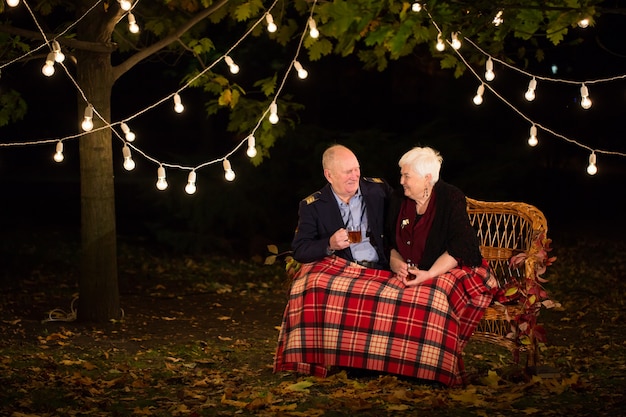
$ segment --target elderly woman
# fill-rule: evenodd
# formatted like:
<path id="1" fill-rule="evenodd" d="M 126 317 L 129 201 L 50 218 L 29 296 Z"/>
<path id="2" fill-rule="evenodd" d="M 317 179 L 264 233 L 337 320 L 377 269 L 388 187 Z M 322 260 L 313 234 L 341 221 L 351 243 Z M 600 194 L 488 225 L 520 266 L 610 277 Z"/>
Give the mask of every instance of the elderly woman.
<path id="1" fill-rule="evenodd" d="M 347 367 L 406 376 L 450 386 L 465 383 L 462 351 L 492 298 L 489 286 L 496 285 L 480 255 L 476 234 L 469 223 L 464 195 L 458 189 L 438 179 L 442 158 L 430 148 L 414 148 L 400 159 L 403 191 L 389 208 L 387 241 L 390 246 L 391 272 L 362 267 L 335 256 L 304 264 L 294 277 L 279 337 L 273 371 L 291 371 L 322 376 L 335 369 Z"/>
<path id="2" fill-rule="evenodd" d="M 457 188 L 438 179 L 443 157 L 430 147 L 416 147 L 404 154 L 399 162 L 403 195 L 396 194 L 392 201 L 387 224 L 388 230 L 387 237 L 393 237 L 391 247 L 391 268 L 407 287 L 417 285 L 458 267 L 474 267 L 481 266 L 482 260 L 477 236 L 469 221 L 466 209 L 466 200 L 464 194 Z"/>

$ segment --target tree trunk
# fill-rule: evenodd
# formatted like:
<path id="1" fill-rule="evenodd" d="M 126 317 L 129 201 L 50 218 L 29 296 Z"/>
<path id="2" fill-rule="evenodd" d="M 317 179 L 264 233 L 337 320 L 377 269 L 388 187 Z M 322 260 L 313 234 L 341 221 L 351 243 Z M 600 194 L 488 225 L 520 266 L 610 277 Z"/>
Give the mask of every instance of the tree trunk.
<path id="1" fill-rule="evenodd" d="M 111 121 L 111 93 L 114 82 L 109 53 L 82 51 L 77 54 L 77 80 L 85 96 L 95 109 L 93 118 L 94 126 L 93 132 L 80 138 L 81 218 L 81 237 L 82 241 L 81 268 L 79 282 L 79 295 L 78 320 L 85 322 L 103 322 L 120 318 L 120 307 L 117 268 L 117 253 L 114 184 L 112 152 L 112 132 L 108 129 L 97 130 L 105 124 L 96 113 L 107 121 Z M 86 103 L 80 94 L 78 98 L 79 124 L 82 123 Z M 101 31 L 91 38 L 86 40 L 103 40 Z"/>

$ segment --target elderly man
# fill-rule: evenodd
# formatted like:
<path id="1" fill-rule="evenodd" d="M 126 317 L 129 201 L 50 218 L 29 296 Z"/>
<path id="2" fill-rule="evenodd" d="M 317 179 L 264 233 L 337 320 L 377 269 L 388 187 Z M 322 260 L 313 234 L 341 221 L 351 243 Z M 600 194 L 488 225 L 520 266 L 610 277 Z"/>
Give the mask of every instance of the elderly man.
<path id="1" fill-rule="evenodd" d="M 366 267 L 378 269 L 388 269 L 389 261 L 383 246 L 383 233 L 385 208 L 392 191 L 391 187 L 383 180 L 378 178 L 361 178 L 359 161 L 351 150 L 341 145 L 333 145 L 324 152 L 322 159 L 324 175 L 328 182 L 324 187 L 301 201 L 299 207 L 299 221 L 292 245 L 295 260 L 303 263 L 312 262 L 333 254 Z M 353 237 L 349 237 L 350 230 Z"/>

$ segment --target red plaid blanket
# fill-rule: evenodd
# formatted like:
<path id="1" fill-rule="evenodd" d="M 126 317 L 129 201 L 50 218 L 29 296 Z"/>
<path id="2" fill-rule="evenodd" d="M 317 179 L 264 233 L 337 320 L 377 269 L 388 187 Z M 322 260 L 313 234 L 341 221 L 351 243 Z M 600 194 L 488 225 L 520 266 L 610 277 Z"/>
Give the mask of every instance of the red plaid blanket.
<path id="1" fill-rule="evenodd" d="M 461 353 L 491 300 L 488 282 L 492 276 L 486 267 L 455 269 L 415 287 L 407 287 L 390 272 L 363 268 L 338 257 L 329 257 L 317 262 L 304 264 L 293 281 L 280 332 L 273 372 L 292 371 L 324 377 L 332 366 L 360 368 L 436 381 L 449 386 L 464 383 L 464 370 Z"/>

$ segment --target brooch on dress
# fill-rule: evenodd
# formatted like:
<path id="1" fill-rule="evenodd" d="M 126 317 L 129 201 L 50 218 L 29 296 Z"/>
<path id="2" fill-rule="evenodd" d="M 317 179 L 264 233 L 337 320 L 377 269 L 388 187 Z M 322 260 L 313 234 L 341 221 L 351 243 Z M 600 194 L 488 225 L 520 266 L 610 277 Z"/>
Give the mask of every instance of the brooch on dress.
<path id="1" fill-rule="evenodd" d="M 408 225 L 409 224 L 409 220 L 407 217 L 406 219 L 402 219 L 401 224 L 401 228 L 404 229 L 404 227 Z"/>

